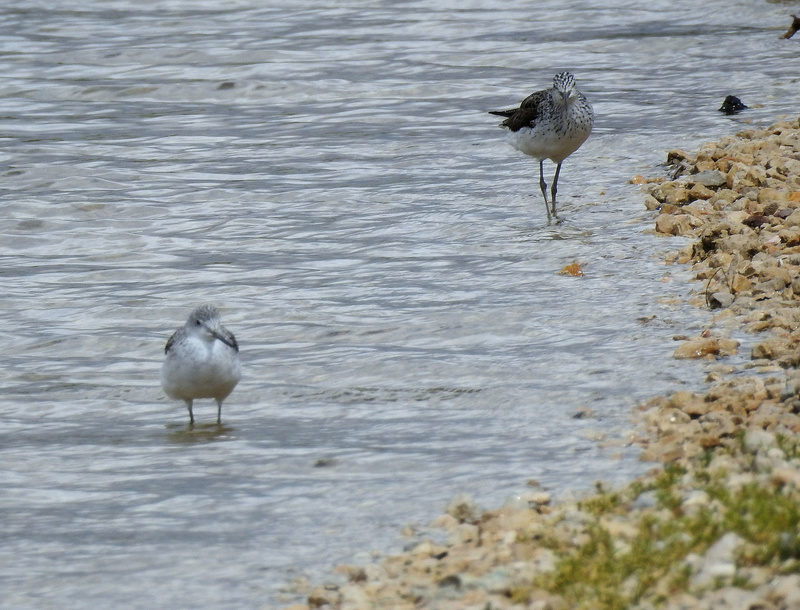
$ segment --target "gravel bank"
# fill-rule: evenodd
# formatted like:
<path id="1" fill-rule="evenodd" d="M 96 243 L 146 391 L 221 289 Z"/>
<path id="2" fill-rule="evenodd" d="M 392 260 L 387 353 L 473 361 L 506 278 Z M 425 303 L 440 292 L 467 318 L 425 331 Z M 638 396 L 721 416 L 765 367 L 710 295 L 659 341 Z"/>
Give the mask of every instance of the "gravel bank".
<path id="1" fill-rule="evenodd" d="M 692 237 L 691 244 L 668 256 L 668 263 L 691 265 L 697 281 L 696 302 L 710 311 L 707 331 L 680 342 L 674 357 L 714 361 L 704 393 L 681 392 L 651 400 L 636 412 L 644 460 L 658 463 L 649 474 L 620 489 L 603 489 L 578 501 L 553 503 L 548 493 L 534 489 L 513 506 L 480 512 L 469 498 L 456 498 L 435 524 L 448 534 L 446 544 L 421 539 L 408 551 L 367 566 L 338 566 L 343 582 L 319 586 L 296 584 L 308 601 L 291 609 L 446 609 L 713 608 L 776 610 L 800 608 L 800 379 L 800 157 L 800 121 L 780 122 L 764 130 L 747 130 L 702 147 L 696 154 L 673 150 L 667 157 L 674 171 L 672 181 L 633 179 L 645 185 L 645 206 L 657 212 L 655 233 Z M 752 346 L 744 365 L 733 366 L 725 361 L 742 347 L 731 335 L 746 334 Z"/>

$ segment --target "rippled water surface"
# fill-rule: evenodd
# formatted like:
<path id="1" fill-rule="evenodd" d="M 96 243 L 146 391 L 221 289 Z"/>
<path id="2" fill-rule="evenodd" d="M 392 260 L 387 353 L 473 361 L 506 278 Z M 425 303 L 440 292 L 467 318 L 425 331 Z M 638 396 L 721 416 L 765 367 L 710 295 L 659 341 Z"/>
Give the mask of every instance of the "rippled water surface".
<path id="1" fill-rule="evenodd" d="M 642 471 L 635 449 L 599 446 L 595 438 L 622 436 L 634 405 L 652 395 L 700 383 L 701 370 L 672 360 L 671 335 L 698 330 L 703 313 L 664 302 L 686 294 L 686 271 L 664 267 L 659 252 L 680 245 L 644 233 L 652 222 L 630 175 L 658 173 L 664 153 L 798 112 L 797 42 L 777 39 L 789 22 L 787 5 L 755 1 L 667 2 L 373 2 L 165 1 L 11 2 L 0 15 L 0 175 L 2 179 L 0 354 L 3 424 L 0 434 L 0 603 L 5 607 L 269 607 L 293 598 L 278 588 L 300 574 L 320 579 L 336 561 L 368 561 L 368 552 L 397 549 L 402 525 L 428 523 L 455 493 L 468 492 L 483 506 L 497 505 L 535 479 L 555 493 L 588 488 L 597 479 L 622 481 Z M 598 114 L 594 135 L 564 166 L 560 183 L 562 225 L 546 225 L 535 162 L 510 149 L 489 110 L 512 105 L 570 68 Z M 215 302 L 241 345 L 245 377 L 226 403 L 218 430 L 211 401 L 197 401 L 194 412 L 202 424 L 189 431 L 185 406 L 165 399 L 157 381 L 165 340 L 197 304 Z M 715 110 L 731 92 L 754 108 L 732 119 Z M 562 277 L 555 272 L 572 261 L 584 265 L 585 278 Z M 595 411 L 594 420 L 572 418 L 582 406 Z"/>

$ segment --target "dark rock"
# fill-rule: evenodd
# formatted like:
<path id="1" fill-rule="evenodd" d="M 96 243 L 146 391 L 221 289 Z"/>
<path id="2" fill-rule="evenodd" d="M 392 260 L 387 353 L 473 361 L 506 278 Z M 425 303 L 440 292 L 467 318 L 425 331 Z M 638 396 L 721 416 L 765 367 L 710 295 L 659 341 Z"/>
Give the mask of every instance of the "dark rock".
<path id="1" fill-rule="evenodd" d="M 797 31 L 800 27 L 800 18 L 795 15 L 791 15 L 792 19 L 792 22 L 789 28 L 780 38 L 783 39 L 788 39 L 792 37 Z"/>
<path id="2" fill-rule="evenodd" d="M 768 216 L 758 214 L 754 214 L 742 221 L 742 224 L 754 228 L 759 227 L 765 224 L 770 224 Z"/>
<path id="3" fill-rule="evenodd" d="M 727 115 L 732 115 L 737 113 L 743 110 L 749 108 L 737 97 L 732 95 L 728 95 L 725 99 L 722 105 L 718 110 L 723 113 Z"/>
<path id="4" fill-rule="evenodd" d="M 709 188 L 718 188 L 726 185 L 727 183 L 726 176 L 721 172 L 717 170 L 707 170 L 691 176 L 691 178 L 695 183 L 700 184 Z"/>
<path id="5" fill-rule="evenodd" d="M 445 577 L 438 582 L 438 587 L 451 587 L 457 589 L 461 589 L 461 578 L 457 575 L 450 575 Z"/>

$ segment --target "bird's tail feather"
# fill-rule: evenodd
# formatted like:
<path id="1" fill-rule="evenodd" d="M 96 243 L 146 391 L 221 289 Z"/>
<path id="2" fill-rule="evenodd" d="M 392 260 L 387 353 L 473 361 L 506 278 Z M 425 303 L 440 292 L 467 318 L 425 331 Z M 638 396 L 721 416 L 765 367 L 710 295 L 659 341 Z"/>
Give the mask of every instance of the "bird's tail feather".
<path id="1" fill-rule="evenodd" d="M 508 110 L 499 110 L 489 111 L 489 114 L 506 117 L 509 117 L 516 113 L 518 109 L 512 109 Z"/>

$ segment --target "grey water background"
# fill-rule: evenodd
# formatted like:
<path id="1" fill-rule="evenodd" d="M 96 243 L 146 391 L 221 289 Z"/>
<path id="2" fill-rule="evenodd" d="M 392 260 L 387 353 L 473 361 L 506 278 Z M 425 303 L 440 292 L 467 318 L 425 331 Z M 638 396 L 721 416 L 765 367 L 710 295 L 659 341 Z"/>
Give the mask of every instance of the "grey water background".
<path id="1" fill-rule="evenodd" d="M 324 580 L 335 562 L 361 562 L 403 546 L 402 526 L 425 527 L 456 493 L 470 493 L 482 507 L 498 506 L 535 479 L 556 495 L 587 489 L 598 479 L 620 483 L 645 470 L 633 448 L 596 442 L 626 437 L 633 407 L 655 394 L 700 386 L 704 372 L 695 364 L 672 360 L 672 335 L 699 331 L 706 314 L 686 306 L 688 270 L 664 266 L 662 253 L 682 244 L 646 233 L 653 223 L 632 174 L 656 175 L 670 147 L 698 148 L 701 142 L 798 113 L 797 43 L 778 39 L 797 3 L 734 2 L 460 2 L 82 1 L 9 1 L 0 12 L 0 172 L 2 192 L 0 360 L 3 421 L 0 437 L 0 606 L 12 608 L 273 607 L 294 598 L 281 587 L 298 576 Z M 592 138 L 564 164 L 560 186 L 561 225 L 546 225 L 535 162 L 511 149 L 487 110 L 512 106 L 564 68 L 572 70 L 598 114 Z M 245 377 L 225 404 L 222 430 L 211 425 L 216 410 L 210 400 L 196 403 L 197 429 L 188 431 L 186 408 L 163 397 L 157 378 L 165 341 L 194 306 L 214 302 L 241 344 Z M 715 110 L 728 93 L 754 107 L 734 118 Z M 562 277 L 555 272 L 572 261 L 584 265 L 585 278 Z M 582 406 L 595 411 L 593 420 L 572 418 Z"/>

